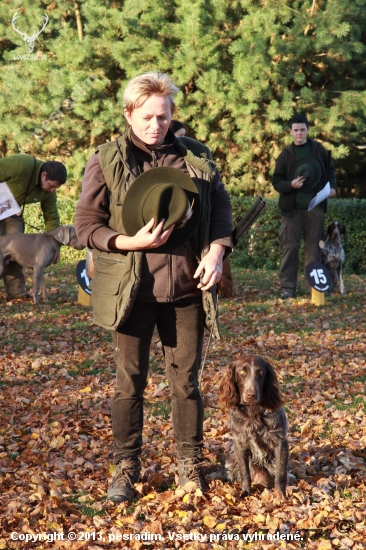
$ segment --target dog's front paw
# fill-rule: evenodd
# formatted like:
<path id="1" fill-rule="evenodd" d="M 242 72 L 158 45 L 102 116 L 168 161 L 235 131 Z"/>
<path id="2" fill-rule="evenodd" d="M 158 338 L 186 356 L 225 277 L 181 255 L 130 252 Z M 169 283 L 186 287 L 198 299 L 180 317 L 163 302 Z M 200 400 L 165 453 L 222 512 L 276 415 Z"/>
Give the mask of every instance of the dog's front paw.
<path id="1" fill-rule="evenodd" d="M 243 498 L 245 498 L 249 496 L 250 494 L 250 490 L 243 490 L 241 493 L 240 497 Z"/>

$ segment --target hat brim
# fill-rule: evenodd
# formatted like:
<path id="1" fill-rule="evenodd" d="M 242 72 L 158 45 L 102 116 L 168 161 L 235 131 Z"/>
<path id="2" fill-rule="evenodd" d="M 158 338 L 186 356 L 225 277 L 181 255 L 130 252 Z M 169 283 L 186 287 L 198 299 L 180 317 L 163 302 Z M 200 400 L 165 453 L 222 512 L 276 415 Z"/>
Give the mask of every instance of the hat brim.
<path id="1" fill-rule="evenodd" d="M 311 166 L 314 171 L 314 176 L 306 178 L 302 187 L 298 190 L 301 192 L 312 192 L 319 182 L 321 178 L 322 174 L 322 169 L 320 164 L 318 160 L 312 157 L 303 157 L 296 160 L 291 169 L 289 179 L 291 181 L 299 176 L 298 171 L 300 167 L 306 164 Z"/>
<path id="2" fill-rule="evenodd" d="M 158 184 L 175 184 L 185 191 L 192 208 L 192 214 L 183 227 L 174 229 L 168 240 L 164 245 L 152 250 L 153 252 L 164 253 L 180 246 L 191 237 L 198 223 L 200 212 L 200 197 L 197 187 L 191 178 L 184 172 L 175 168 L 169 167 L 156 167 L 141 174 L 132 184 L 126 195 L 122 209 L 122 217 L 123 225 L 128 236 L 134 236 L 143 226 L 137 215 L 137 209 L 141 199 L 148 189 Z M 155 220 L 155 224 L 159 223 L 162 220 Z"/>

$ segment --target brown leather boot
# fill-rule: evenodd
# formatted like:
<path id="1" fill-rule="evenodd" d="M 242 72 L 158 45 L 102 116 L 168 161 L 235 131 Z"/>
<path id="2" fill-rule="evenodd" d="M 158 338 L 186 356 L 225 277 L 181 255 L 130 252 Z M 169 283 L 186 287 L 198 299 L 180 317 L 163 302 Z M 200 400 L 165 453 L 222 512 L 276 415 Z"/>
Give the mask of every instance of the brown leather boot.
<path id="1" fill-rule="evenodd" d="M 140 476 L 141 466 L 140 461 L 138 457 L 132 457 L 123 459 L 118 463 L 112 479 L 110 482 L 107 493 L 107 498 L 115 502 L 132 501 L 135 495 L 134 484 L 138 482 Z"/>
<path id="2" fill-rule="evenodd" d="M 185 484 L 189 482 L 195 482 L 198 489 L 199 489 L 203 492 L 207 492 L 209 488 L 205 480 L 204 475 L 202 470 L 203 464 L 202 459 L 196 458 L 188 458 L 184 459 L 178 459 L 178 465 L 179 485 L 184 488 Z"/>

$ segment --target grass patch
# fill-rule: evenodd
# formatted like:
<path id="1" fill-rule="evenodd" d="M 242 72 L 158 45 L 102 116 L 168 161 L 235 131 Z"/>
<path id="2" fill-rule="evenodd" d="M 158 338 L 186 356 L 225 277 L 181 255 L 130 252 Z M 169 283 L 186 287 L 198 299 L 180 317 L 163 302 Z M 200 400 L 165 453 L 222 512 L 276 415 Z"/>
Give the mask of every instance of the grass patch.
<path id="1" fill-rule="evenodd" d="M 165 366 L 159 359 L 152 355 L 151 355 L 149 359 L 149 369 L 153 372 L 160 375 L 165 375 Z"/>
<path id="2" fill-rule="evenodd" d="M 20 456 L 21 453 L 19 452 L 8 452 L 8 455 L 9 459 L 14 460 L 16 460 L 18 456 Z"/>
<path id="3" fill-rule="evenodd" d="M 366 382 L 366 376 L 357 376 L 353 378 L 351 378 L 351 382 L 354 383 L 359 382 L 365 384 Z"/>
<path id="4" fill-rule="evenodd" d="M 328 439 L 332 433 L 332 426 L 327 422 L 326 421 L 322 427 L 323 428 L 321 432 L 318 433 L 318 437 L 322 439 Z"/>
<path id="5" fill-rule="evenodd" d="M 164 420 L 168 420 L 170 416 L 172 408 L 170 402 L 165 401 L 162 401 L 158 402 L 146 402 L 145 404 L 146 410 L 150 416 L 162 418 Z"/>
<path id="6" fill-rule="evenodd" d="M 69 369 L 68 372 L 71 376 L 75 377 L 81 375 L 86 375 L 90 376 L 98 374 L 104 370 L 103 366 L 91 368 L 92 366 L 96 364 L 94 360 L 90 359 L 88 359 L 82 363 L 74 369 Z"/>
<path id="7" fill-rule="evenodd" d="M 106 514 L 106 510 L 105 509 L 97 510 L 91 506 L 83 505 L 80 507 L 80 510 L 81 514 L 92 518 L 96 516 L 103 516 Z"/>
<path id="8" fill-rule="evenodd" d="M 81 492 L 77 493 L 74 493 L 66 498 L 68 502 L 78 505 L 78 510 L 79 508 L 81 514 L 92 518 L 96 516 L 104 516 L 106 513 L 106 509 L 103 508 L 99 510 L 93 507 L 94 501 L 90 499 L 88 499 L 82 502 L 79 501 L 79 498 L 84 496 L 88 494 L 87 492 Z"/>
<path id="9" fill-rule="evenodd" d="M 365 411 L 366 401 L 362 396 L 358 396 L 358 397 L 354 399 L 352 403 L 344 403 L 344 399 L 334 400 L 331 404 L 335 405 L 338 410 L 348 410 L 352 411 L 356 409 L 360 408 L 360 404 Z"/>

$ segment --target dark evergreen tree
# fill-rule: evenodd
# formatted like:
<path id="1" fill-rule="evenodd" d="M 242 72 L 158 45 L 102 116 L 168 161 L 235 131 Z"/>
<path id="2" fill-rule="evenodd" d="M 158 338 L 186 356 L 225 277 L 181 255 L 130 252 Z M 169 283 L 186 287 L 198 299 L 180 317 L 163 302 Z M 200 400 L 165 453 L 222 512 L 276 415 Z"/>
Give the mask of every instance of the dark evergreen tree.
<path id="1" fill-rule="evenodd" d="M 331 148 L 342 184 L 350 187 L 348 180 L 364 179 L 356 190 L 366 193 L 364 178 L 365 165 L 364 149 L 366 113 L 365 104 L 365 46 L 366 0 L 234 0 L 143 0 L 107 1 L 100 5 L 96 0 L 54 1 L 11 0 L 3 3 L 0 19 L 0 60 L 1 72 L 0 95 L 0 153 L 4 155 L 19 151 L 27 151 L 44 157 L 63 158 L 74 177 L 79 178 L 89 155 L 97 144 L 113 137 L 125 127 L 120 94 L 129 78 L 149 70 L 158 70 L 170 73 L 183 92 L 177 97 L 177 116 L 188 125 L 190 135 L 208 143 L 232 193 L 253 194 L 271 191 L 270 176 L 276 157 L 290 138 L 287 132 L 288 121 L 295 112 L 306 112 L 311 123 L 311 135 Z M 47 14 L 48 23 L 35 40 L 30 60 L 23 57 L 27 55 L 24 33 L 30 37 L 41 29 Z M 14 25 L 22 35 L 13 28 L 11 21 L 17 11 Z"/>

